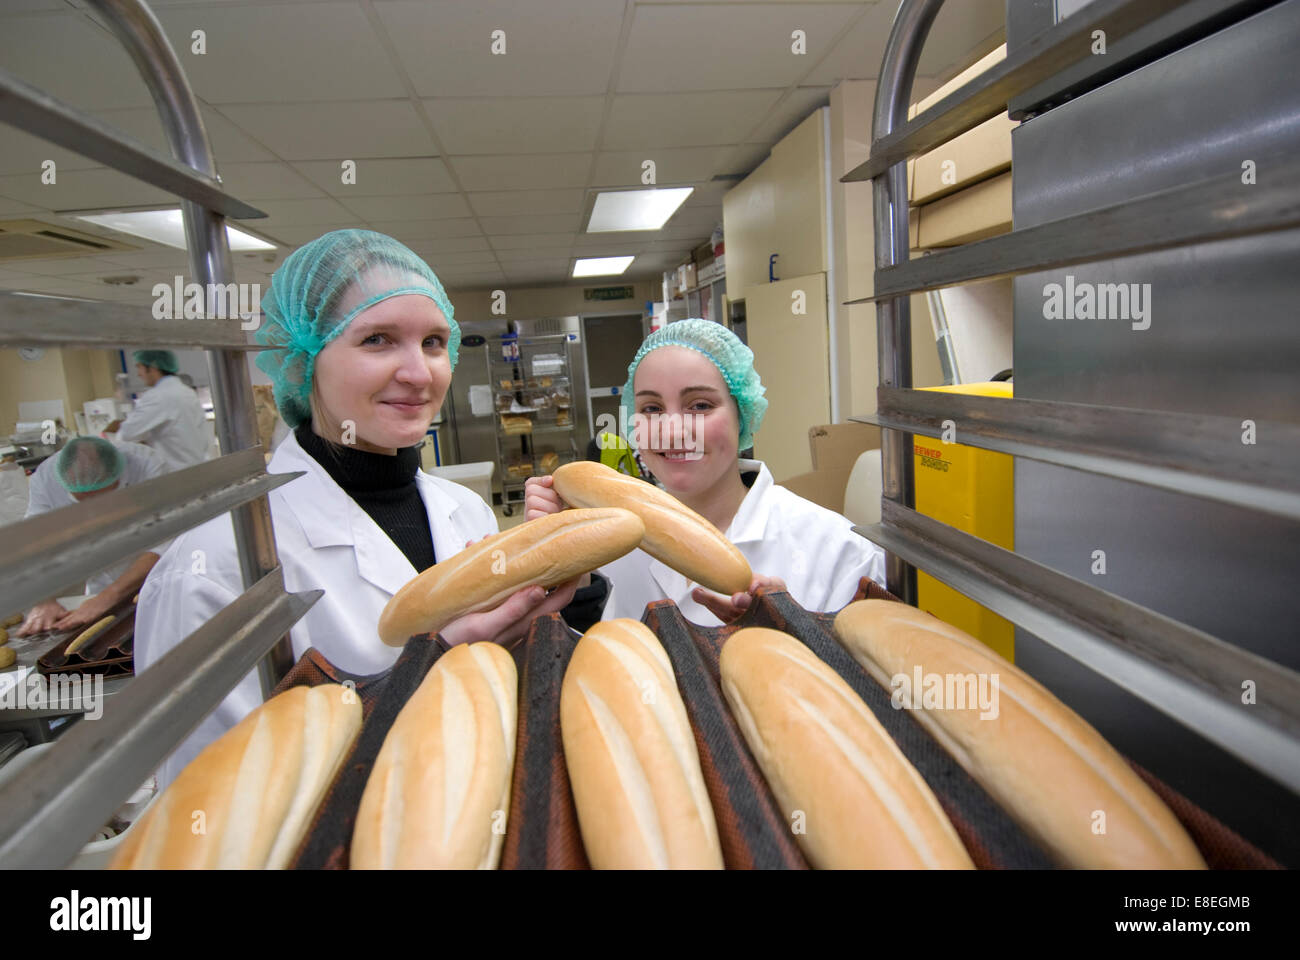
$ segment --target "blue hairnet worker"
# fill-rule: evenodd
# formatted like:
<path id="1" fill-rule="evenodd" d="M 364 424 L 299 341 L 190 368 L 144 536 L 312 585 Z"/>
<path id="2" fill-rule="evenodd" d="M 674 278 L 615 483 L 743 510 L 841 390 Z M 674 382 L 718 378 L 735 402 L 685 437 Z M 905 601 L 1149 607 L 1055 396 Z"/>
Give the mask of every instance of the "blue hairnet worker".
<path id="1" fill-rule="evenodd" d="M 641 619 L 647 603 L 667 598 L 673 600 L 688 620 L 707 626 L 738 619 L 760 587 L 786 589 L 805 610 L 835 612 L 853 599 L 863 576 L 885 583 L 884 550 L 853 532 L 850 520 L 777 485 L 764 462 L 739 458 L 739 452 L 752 447 L 768 405 L 751 351 L 727 327 L 699 318 L 671 323 L 647 337 L 631 362 L 622 401 L 629 438 L 653 477 L 672 495 L 714 524 L 744 554 L 755 576 L 748 590 L 725 598 L 689 582 L 686 577 L 638 549 L 599 570 L 612 586 L 602 617 Z M 560 509 L 564 506 L 548 477 L 530 479 L 526 499 L 528 519 Z"/>
<path id="2" fill-rule="evenodd" d="M 293 252 L 274 274 L 263 300 L 259 342 L 284 348 L 260 354 L 257 363 L 272 379 L 277 409 L 292 430 L 276 448 L 267 471 L 304 473 L 268 495 L 285 587 L 290 592 L 324 589 L 324 594 L 291 629 L 289 637 L 296 657 L 313 647 L 342 670 L 362 676 L 391 668 L 401 651 L 378 640 L 378 616 L 394 594 L 419 573 L 499 529 L 492 508 L 470 489 L 419 470 L 419 448 L 448 391 L 459 348 L 460 331 L 441 283 L 426 263 L 398 241 L 369 230 L 331 231 Z M 136 622 L 136 669 L 144 671 L 243 592 L 230 517 L 224 515 L 177 538 L 141 590 Z M 576 589 L 575 581 L 548 594 L 539 586 L 518 591 L 494 609 L 459 618 L 440 633 L 448 643 L 487 640 L 508 643 L 523 637 L 534 617 L 565 607 Z M 159 769 L 159 786 L 165 786 L 201 750 L 263 702 L 256 672 L 251 672 Z"/>
<path id="3" fill-rule="evenodd" d="M 58 455 L 45 460 L 32 475 L 26 517 L 32 517 L 160 476 L 167 472 L 162 460 L 149 448 L 133 443 L 114 444 L 101 438 L 77 437 L 68 442 Z M 88 579 L 86 587 L 87 600 L 70 613 L 54 598 L 35 605 L 17 632 L 20 637 L 51 630 L 72 630 L 92 624 L 125 599 L 136 594 L 165 548 L 165 543 L 136 557 L 122 560 Z"/>
<path id="4" fill-rule="evenodd" d="M 149 388 L 138 397 L 133 410 L 124 420 L 116 420 L 105 428 L 106 433 L 116 433 L 119 439 L 148 445 L 157 452 L 170 471 L 195 465 L 207 459 L 210 445 L 205 413 L 196 392 L 178 377 L 179 367 L 175 354 L 168 350 L 136 350 L 133 355 L 137 375 Z"/>

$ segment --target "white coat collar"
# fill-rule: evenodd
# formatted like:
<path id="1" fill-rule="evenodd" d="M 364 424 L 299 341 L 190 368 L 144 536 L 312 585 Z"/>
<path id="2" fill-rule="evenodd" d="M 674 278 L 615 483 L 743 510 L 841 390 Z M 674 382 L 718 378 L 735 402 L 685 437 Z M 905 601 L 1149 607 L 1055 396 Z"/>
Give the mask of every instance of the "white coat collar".
<path id="1" fill-rule="evenodd" d="M 268 467 L 270 473 L 305 471 L 308 476 L 299 478 L 278 489 L 283 503 L 293 513 L 312 548 L 351 546 L 355 551 L 358 576 L 392 595 L 418 573 L 401 550 L 361 507 L 331 478 L 326 470 L 299 445 L 291 431 L 278 446 Z M 440 492 L 430 476 L 419 469 L 416 474 L 417 487 L 428 515 L 435 556 L 440 562 L 464 549 L 465 542 L 454 520 L 461 507 L 457 502 Z"/>
<path id="2" fill-rule="evenodd" d="M 770 511 L 763 509 L 763 499 L 774 483 L 771 473 L 762 461 L 741 459 L 739 463 L 741 475 L 757 472 L 757 476 L 742 502 L 725 534 L 732 543 L 737 545 L 760 542 L 764 539 L 768 519 Z M 685 576 L 652 557 L 649 564 L 650 574 L 667 597 L 681 596 L 689 582 Z"/>

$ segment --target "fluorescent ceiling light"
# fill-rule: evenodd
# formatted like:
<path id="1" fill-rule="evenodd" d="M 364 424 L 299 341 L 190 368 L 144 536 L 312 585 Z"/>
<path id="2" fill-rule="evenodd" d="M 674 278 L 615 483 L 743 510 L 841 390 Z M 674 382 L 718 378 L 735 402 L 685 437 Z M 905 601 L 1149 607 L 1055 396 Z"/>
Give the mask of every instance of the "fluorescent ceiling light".
<path id="1" fill-rule="evenodd" d="M 581 258 L 576 261 L 572 275 L 575 278 L 582 277 L 616 275 L 624 273 L 635 258 L 631 256 L 620 256 L 618 257 L 592 258 Z"/>
<path id="2" fill-rule="evenodd" d="M 601 192 L 597 196 L 586 232 L 598 232 L 659 230 L 693 191 L 694 187 Z"/>
<path id="3" fill-rule="evenodd" d="M 162 210 L 118 212 L 109 213 L 76 215 L 77 219 L 176 248 L 187 249 L 183 219 L 179 208 Z M 229 247 L 233 251 L 274 250 L 274 245 L 226 224 Z"/>

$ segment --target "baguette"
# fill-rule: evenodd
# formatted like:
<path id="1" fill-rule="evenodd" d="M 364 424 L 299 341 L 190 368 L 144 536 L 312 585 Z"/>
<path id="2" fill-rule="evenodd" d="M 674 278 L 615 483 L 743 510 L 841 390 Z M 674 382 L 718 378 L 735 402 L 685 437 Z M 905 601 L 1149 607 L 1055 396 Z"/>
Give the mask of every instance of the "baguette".
<path id="1" fill-rule="evenodd" d="M 508 815 L 517 723 L 517 673 L 511 654 L 493 642 L 457 645 L 441 657 L 399 713 L 378 754 L 361 799 L 352 841 L 350 864 L 353 869 L 495 869 L 500 861 Z"/>
<path id="2" fill-rule="evenodd" d="M 1177 819 L 1125 761 L 1090 725 L 1024 672 L 969 635 L 903 603 L 867 599 L 849 605 L 835 618 L 835 636 L 879 683 L 895 690 L 895 703 L 905 703 L 902 691 L 914 685 L 915 672 L 948 678 L 996 677 L 996 710 L 982 707 L 915 703 L 914 716 L 1020 825 L 1064 866 L 1079 868 L 1205 868 L 1201 855 Z M 919 701 L 923 690 L 911 693 Z"/>
<path id="3" fill-rule="evenodd" d="M 649 628 L 634 620 L 619 619 L 598 623 L 577 643 L 562 684 L 560 706 L 562 740 L 584 845 L 591 865 L 597 869 L 722 869 L 723 863 L 720 842 L 693 735 L 668 656 Z"/>
<path id="4" fill-rule="evenodd" d="M 357 694 L 342 685 L 328 684 L 312 687 L 294 686 L 261 705 L 199 754 L 130 830 L 109 867 L 113 869 L 281 869 L 288 866 L 361 726 L 362 710 Z"/>
<path id="5" fill-rule="evenodd" d="M 810 864 L 819 869 L 973 869 L 973 863 L 934 794 L 869 709 L 842 678 L 798 640 L 777 630 L 747 627 L 728 638 L 720 655 L 721 684 L 736 720 Z"/>
<path id="6" fill-rule="evenodd" d="M 628 553 L 640 543 L 645 527 L 636 515 L 621 509 L 567 511 L 542 517 L 488 537 L 448 559 L 437 563 L 404 585 L 387 603 L 378 621 L 378 632 L 383 643 L 403 647 L 411 636 L 423 633 L 436 634 L 449 623 L 466 614 L 493 608 L 520 589 L 536 584 L 552 588 Z"/>
<path id="7" fill-rule="evenodd" d="M 750 566 L 742 553 L 710 522 L 658 487 L 595 462 L 577 461 L 558 467 L 553 474 L 553 486 L 565 502 L 574 507 L 620 507 L 637 513 L 646 527 L 641 547 L 646 553 L 704 587 L 727 596 L 748 590 L 753 578 Z"/>
<path id="8" fill-rule="evenodd" d="M 65 650 L 65 656 L 69 656 L 79 650 L 100 633 L 116 618 L 111 614 L 102 618 L 87 628 L 74 639 Z"/>

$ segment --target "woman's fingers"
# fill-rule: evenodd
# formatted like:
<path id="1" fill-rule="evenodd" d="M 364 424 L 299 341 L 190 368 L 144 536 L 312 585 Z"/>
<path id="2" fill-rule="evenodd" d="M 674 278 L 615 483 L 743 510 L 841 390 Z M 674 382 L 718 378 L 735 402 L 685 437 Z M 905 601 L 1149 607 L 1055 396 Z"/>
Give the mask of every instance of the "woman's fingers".
<path id="1" fill-rule="evenodd" d="M 528 478 L 525 483 L 525 519 L 530 520 L 561 511 L 564 505 L 559 496 L 552 486 L 552 476 Z"/>
<path id="2" fill-rule="evenodd" d="M 695 588 L 692 592 L 692 598 L 716 616 L 724 623 L 729 623 L 738 618 L 744 611 L 745 607 L 737 605 L 734 601 L 734 597 L 743 597 L 745 594 L 738 594 L 730 598 L 715 594 L 702 588 Z"/>

